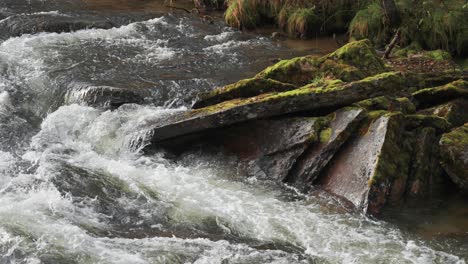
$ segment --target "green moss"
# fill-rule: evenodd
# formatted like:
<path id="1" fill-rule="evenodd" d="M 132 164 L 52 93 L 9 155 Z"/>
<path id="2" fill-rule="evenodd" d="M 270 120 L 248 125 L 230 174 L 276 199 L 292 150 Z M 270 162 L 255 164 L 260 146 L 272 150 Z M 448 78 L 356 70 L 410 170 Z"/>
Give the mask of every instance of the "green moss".
<path id="1" fill-rule="evenodd" d="M 445 119 L 438 116 L 432 115 L 415 114 L 411 115 L 407 115 L 405 116 L 405 120 L 407 124 L 406 126 L 410 129 L 414 129 L 420 127 L 431 127 L 435 129 L 440 133 L 447 131 L 451 126 L 451 124 Z"/>
<path id="2" fill-rule="evenodd" d="M 380 156 L 378 158 L 376 171 L 369 180 L 368 184 L 371 188 L 371 193 L 373 188 L 379 188 L 386 185 L 389 190 L 391 184 L 395 181 L 405 181 L 407 177 L 408 173 L 411 156 L 408 148 L 408 144 L 405 144 L 404 139 L 402 141 L 402 133 L 403 131 L 401 125 L 403 115 L 397 113 L 387 113 L 384 115 L 389 119 L 387 124 L 385 137 Z"/>
<path id="3" fill-rule="evenodd" d="M 381 73 L 387 70 L 384 63 L 380 57 L 376 53 L 371 43 L 368 39 L 363 39 L 365 40 L 355 41 L 349 43 L 327 56 L 328 59 L 332 59 L 337 61 L 343 64 L 351 65 L 361 70 L 368 76 L 376 74 Z"/>
<path id="4" fill-rule="evenodd" d="M 295 89 L 298 87 L 291 84 L 284 83 L 270 79 L 266 79 L 253 78 L 249 79 L 245 79 L 237 82 L 233 84 L 227 85 L 221 88 L 216 89 L 207 93 L 199 95 L 199 100 L 194 104 L 193 108 L 198 108 L 219 103 L 221 102 L 238 98 L 246 98 L 251 97 L 265 93 L 286 91 Z"/>
<path id="5" fill-rule="evenodd" d="M 444 145 L 456 145 L 460 147 L 461 146 L 468 146 L 468 124 L 464 124 L 466 125 L 457 128 L 453 130 L 449 133 L 444 134 L 441 138 L 440 143 Z"/>
<path id="6" fill-rule="evenodd" d="M 332 129 L 330 128 L 329 128 L 322 130 L 320 133 L 320 142 L 323 143 L 328 142 L 332 134 Z"/>
<path id="7" fill-rule="evenodd" d="M 438 49 L 440 50 L 428 51 L 430 52 L 425 52 L 424 55 L 437 61 L 451 60 L 452 58 L 452 57 L 449 52 L 442 50 Z"/>
<path id="8" fill-rule="evenodd" d="M 325 77 L 329 79 L 338 79 L 349 82 L 358 80 L 363 78 L 369 76 L 384 72 L 387 70 L 383 61 L 378 57 L 369 40 L 362 40 L 349 43 L 332 53 L 326 56 L 320 58 L 312 56 L 301 57 L 288 60 L 283 60 L 259 73 L 255 78 L 268 78 L 283 82 L 287 82 L 299 85 L 303 85 L 312 82 L 318 77 Z"/>
<path id="9" fill-rule="evenodd" d="M 459 98 L 468 98 L 468 82 L 464 80 L 458 80 L 442 86 L 431 88 L 427 88 L 417 91 L 412 94 L 414 99 L 415 104 L 420 108 L 424 108 L 445 102 L 451 100 Z"/>

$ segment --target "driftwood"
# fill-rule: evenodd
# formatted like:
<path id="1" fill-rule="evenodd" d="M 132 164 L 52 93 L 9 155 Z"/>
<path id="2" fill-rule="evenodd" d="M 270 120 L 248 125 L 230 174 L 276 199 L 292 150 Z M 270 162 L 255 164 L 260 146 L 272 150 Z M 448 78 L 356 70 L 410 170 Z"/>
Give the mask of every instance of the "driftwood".
<path id="1" fill-rule="evenodd" d="M 395 34 L 393 38 L 389 44 L 386 49 L 383 57 L 386 59 L 388 59 L 391 52 L 398 41 L 401 35 L 401 29 L 398 29 Z"/>

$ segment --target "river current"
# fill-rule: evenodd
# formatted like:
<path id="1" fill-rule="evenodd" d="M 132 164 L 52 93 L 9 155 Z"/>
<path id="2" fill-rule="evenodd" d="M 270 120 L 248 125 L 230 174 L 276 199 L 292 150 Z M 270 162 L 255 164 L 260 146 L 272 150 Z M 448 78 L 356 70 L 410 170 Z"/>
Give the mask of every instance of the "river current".
<path id="1" fill-rule="evenodd" d="M 0 42 L 0 263 L 288 263 L 465 263 L 467 246 L 448 241 L 433 243 L 390 223 L 374 220 L 345 208 L 336 200 L 323 193 L 312 196 L 301 195 L 291 188 L 259 178 L 239 176 L 229 157 L 188 153 L 176 159 L 168 158 L 163 151 L 144 156 L 141 151 L 145 144 L 144 124 L 158 120 L 190 106 L 196 94 L 253 75 L 279 57 L 291 57 L 298 54 L 265 37 L 235 31 L 221 23 L 207 24 L 197 17 L 176 13 L 109 29 L 88 29 L 67 33 L 41 33 L 8 38 Z M 140 89 L 146 94 L 144 105 L 126 104 L 112 111 L 73 103 L 67 100 L 74 83 L 83 83 Z M 46 11 L 59 15 L 59 11 Z"/>

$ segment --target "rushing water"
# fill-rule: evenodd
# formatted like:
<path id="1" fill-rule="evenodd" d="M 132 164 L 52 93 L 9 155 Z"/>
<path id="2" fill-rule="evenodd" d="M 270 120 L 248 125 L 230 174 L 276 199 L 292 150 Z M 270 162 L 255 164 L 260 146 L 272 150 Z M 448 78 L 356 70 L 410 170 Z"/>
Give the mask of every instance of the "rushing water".
<path id="1" fill-rule="evenodd" d="M 144 138 L 145 132 L 136 129 L 146 122 L 152 122 L 188 107 L 196 93 L 249 76 L 270 63 L 270 59 L 295 55 L 268 39 L 234 31 L 219 23 L 208 25 L 190 16 L 166 15 L 162 17 L 107 30 L 91 29 L 68 33 L 43 33 L 7 39 L 0 44 L 0 263 L 346 263 L 465 263 L 466 244 L 447 243 L 434 245 L 385 222 L 372 220 L 357 213 L 345 210 L 339 203 L 321 192 L 312 197 L 301 196 L 292 189 L 264 180 L 239 176 L 229 158 L 190 153 L 176 160 L 168 160 L 163 153 L 142 155 L 133 143 L 136 138 Z M 142 89 L 146 93 L 145 105 L 124 105 L 113 111 L 74 104 L 64 106 L 64 97 L 72 85 L 79 82 Z"/>

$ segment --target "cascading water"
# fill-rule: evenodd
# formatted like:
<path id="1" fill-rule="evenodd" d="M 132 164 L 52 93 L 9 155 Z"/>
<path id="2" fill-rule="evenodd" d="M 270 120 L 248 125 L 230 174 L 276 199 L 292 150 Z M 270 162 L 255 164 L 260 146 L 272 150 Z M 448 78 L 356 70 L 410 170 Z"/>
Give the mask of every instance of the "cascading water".
<path id="1" fill-rule="evenodd" d="M 354 212 L 347 211 L 336 201 L 324 194 L 313 197 L 302 196 L 290 188 L 259 179 L 243 177 L 237 174 L 228 157 L 187 154 L 175 160 L 166 158 L 165 153 L 142 155 L 139 150 L 145 145 L 146 131 L 138 129 L 146 122 L 155 122 L 187 107 L 195 94 L 251 75 L 269 63 L 269 59 L 289 52 L 266 39 L 245 35 L 217 25 L 207 25 L 192 17 L 167 16 L 111 29 L 91 29 L 68 33 L 43 33 L 7 39 L 0 46 L 0 263 L 464 263 L 462 250 L 453 250 L 450 244 L 434 246 L 385 222 L 375 221 Z M 79 102 L 79 94 L 73 94 L 73 83 L 84 83 L 139 89 L 145 97 L 144 105 L 126 104 L 112 111 L 65 102 Z M 74 101 L 66 101 L 69 94 L 75 96 Z"/>

